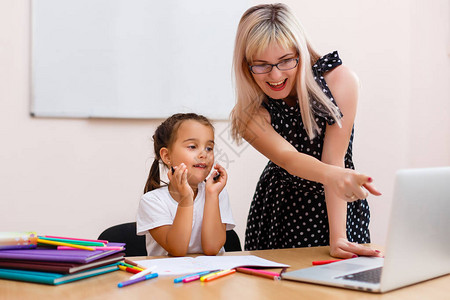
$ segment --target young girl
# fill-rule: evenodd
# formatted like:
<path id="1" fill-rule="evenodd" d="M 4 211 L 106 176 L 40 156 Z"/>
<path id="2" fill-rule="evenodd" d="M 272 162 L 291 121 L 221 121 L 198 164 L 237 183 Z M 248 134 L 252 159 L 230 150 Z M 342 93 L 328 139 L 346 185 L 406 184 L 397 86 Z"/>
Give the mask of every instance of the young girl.
<path id="1" fill-rule="evenodd" d="M 217 163 L 214 167 L 214 128 L 206 117 L 190 113 L 188 114 L 176 114 L 168 118 L 157 128 L 153 137 L 155 156 L 138 210 L 137 219 L 137 235 L 146 235 L 146 241 L 148 255 L 164 255 L 183 256 L 189 253 L 203 253 L 207 255 L 215 255 L 223 250 L 226 237 L 226 230 L 230 230 L 235 226 L 231 211 L 227 192 L 224 188 L 227 181 L 227 174 L 225 169 Z M 159 166 L 161 161 L 168 170 L 169 185 L 161 186 Z M 213 167 L 215 171 L 208 177 Z"/>
<path id="2" fill-rule="evenodd" d="M 372 178 L 355 172 L 352 160 L 353 127 L 358 97 L 358 82 L 356 76 L 342 64 L 337 51 L 321 57 L 313 48 L 300 25 L 288 7 L 282 4 L 269 4 L 251 7 L 243 15 L 238 26 L 233 60 L 237 101 L 232 113 L 232 135 L 238 143 L 242 137 L 270 160 L 259 180 L 248 217 L 245 244 L 245 250 L 318 246 L 330 245 L 331 255 L 344 258 L 360 255 L 378 255 L 378 251 L 354 243 L 369 243 L 369 208 L 366 199 L 369 192 L 375 195 L 381 195 L 370 183 Z"/>

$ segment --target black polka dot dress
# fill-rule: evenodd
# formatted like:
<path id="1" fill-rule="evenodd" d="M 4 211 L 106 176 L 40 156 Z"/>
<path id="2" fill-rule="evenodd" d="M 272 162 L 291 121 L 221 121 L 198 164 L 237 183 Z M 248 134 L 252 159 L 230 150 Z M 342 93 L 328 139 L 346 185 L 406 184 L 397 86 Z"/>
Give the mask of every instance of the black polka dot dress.
<path id="1" fill-rule="evenodd" d="M 248 218 L 245 240 L 245 250 L 254 250 L 322 246 L 329 245 L 329 228 L 323 186 L 319 183 L 307 180 L 291 175 L 284 169 L 269 161 L 260 178 L 252 201 Z M 302 122 L 298 103 L 293 107 L 288 106 L 283 100 L 268 99 L 263 105 L 270 114 L 273 128 L 300 152 L 310 155 L 320 160 L 322 151 L 324 133 L 326 128 L 326 124 L 333 124 L 334 120 L 323 112 L 320 107 L 315 107 L 316 121 L 322 132 L 312 140 L 309 139 Z M 369 225 L 370 213 L 366 199 L 348 203 L 347 211 L 347 237 L 349 241 L 360 243 L 370 243 Z M 342 64 L 336 51 L 320 58 L 313 67 L 313 72 L 316 80 L 333 103 L 335 103 L 322 74 Z M 345 159 L 345 167 L 353 169 L 352 154 L 353 129 Z"/>

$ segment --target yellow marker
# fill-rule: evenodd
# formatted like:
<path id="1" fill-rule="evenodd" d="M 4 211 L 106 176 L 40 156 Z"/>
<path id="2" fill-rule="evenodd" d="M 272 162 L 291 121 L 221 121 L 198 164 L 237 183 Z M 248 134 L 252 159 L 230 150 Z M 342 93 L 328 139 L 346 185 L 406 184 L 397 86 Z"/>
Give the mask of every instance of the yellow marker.
<path id="1" fill-rule="evenodd" d="M 210 273 L 201 277 L 200 276 L 200 281 L 203 282 L 204 282 L 206 278 L 217 275 L 218 274 L 225 271 L 221 270 L 221 271 Z"/>
<path id="2" fill-rule="evenodd" d="M 135 269 L 141 271 L 145 270 L 139 267 L 134 266 L 130 264 L 123 262 L 118 263 L 122 265 L 123 265 L 123 266 Z"/>
<path id="3" fill-rule="evenodd" d="M 70 247 L 75 248 L 86 250 L 94 251 L 94 248 L 80 245 L 77 245 L 61 242 L 52 241 L 40 239 L 38 237 L 37 241 L 38 243 L 45 244 L 53 245 L 58 246 L 66 246 Z"/>
<path id="4" fill-rule="evenodd" d="M 216 274 L 212 276 L 208 276 L 202 281 L 206 282 L 220 278 L 230 274 L 232 274 L 236 272 L 236 269 L 231 269 L 229 270 L 225 270 Z"/>
<path id="5" fill-rule="evenodd" d="M 126 267 L 122 265 L 118 265 L 119 269 L 125 271 L 126 271 Z"/>

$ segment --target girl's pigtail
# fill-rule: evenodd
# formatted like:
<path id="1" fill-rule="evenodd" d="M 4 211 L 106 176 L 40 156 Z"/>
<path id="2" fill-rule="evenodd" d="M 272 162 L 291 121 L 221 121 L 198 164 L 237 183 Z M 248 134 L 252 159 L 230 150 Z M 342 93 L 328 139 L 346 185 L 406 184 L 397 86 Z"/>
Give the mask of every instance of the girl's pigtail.
<path id="1" fill-rule="evenodd" d="M 159 164 L 159 159 L 155 158 L 152 164 L 147 181 L 145 185 L 144 192 L 144 194 L 150 191 L 158 188 L 161 187 L 160 177 Z"/>

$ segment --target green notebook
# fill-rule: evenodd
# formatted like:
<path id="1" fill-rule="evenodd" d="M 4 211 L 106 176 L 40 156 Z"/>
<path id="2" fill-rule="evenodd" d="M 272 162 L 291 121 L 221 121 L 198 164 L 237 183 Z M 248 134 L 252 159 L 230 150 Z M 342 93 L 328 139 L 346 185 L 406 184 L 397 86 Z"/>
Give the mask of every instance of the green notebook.
<path id="1" fill-rule="evenodd" d="M 114 263 L 109 265 L 85 271 L 72 274 L 64 274 L 44 272 L 24 270 L 10 269 L 6 269 L 0 268 L 0 278 L 7 279 L 47 284 L 52 285 L 57 285 L 74 281 L 118 270 L 118 263 Z"/>

